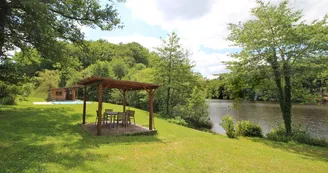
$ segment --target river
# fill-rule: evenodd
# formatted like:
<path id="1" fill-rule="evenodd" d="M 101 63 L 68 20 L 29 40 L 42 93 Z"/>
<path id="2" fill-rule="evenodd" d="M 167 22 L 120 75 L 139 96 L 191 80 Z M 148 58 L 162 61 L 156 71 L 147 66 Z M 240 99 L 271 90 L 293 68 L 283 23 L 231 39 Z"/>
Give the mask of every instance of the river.
<path id="1" fill-rule="evenodd" d="M 273 128 L 275 128 L 278 124 L 283 122 L 281 113 L 280 108 L 278 103 L 267 102 L 251 101 L 244 101 L 238 104 L 237 107 L 233 107 L 233 101 L 229 100 L 210 100 L 209 103 L 210 118 L 213 123 L 212 131 L 219 133 L 224 134 L 225 132 L 219 124 L 221 121 L 221 117 L 227 114 L 231 115 L 235 120 L 248 120 L 259 124 L 265 134 Z M 328 105 L 313 105 L 293 104 L 292 109 L 292 120 L 294 124 L 299 125 L 308 129 L 311 135 L 315 137 L 322 137 L 328 139 Z"/>

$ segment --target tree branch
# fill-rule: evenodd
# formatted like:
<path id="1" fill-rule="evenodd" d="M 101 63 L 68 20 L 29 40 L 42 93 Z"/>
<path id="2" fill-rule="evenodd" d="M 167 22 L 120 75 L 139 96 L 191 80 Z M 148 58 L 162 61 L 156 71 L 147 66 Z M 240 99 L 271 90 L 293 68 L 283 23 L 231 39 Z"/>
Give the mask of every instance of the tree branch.
<path id="1" fill-rule="evenodd" d="M 285 61 L 284 54 L 284 53 L 281 48 L 277 45 L 276 41 L 273 39 L 272 40 L 273 42 L 278 49 L 281 55 L 282 60 Z M 274 38 L 275 38 L 275 33 L 273 29 L 272 24 L 271 24 L 269 16 L 267 18 L 269 24 L 269 28 L 273 37 Z"/>
<path id="2" fill-rule="evenodd" d="M 299 57 L 300 56 L 304 53 L 306 53 L 304 52 L 310 48 L 310 46 L 307 46 L 307 47 L 303 49 L 304 50 L 300 52 L 295 56 L 293 56 L 294 58 L 291 64 L 293 67 L 293 65 L 295 62 Z"/>
<path id="3" fill-rule="evenodd" d="M 96 21 L 95 19 L 91 19 L 86 17 L 84 18 L 80 18 L 72 16 L 71 16 L 64 14 L 65 13 L 51 8 L 49 8 L 49 10 L 62 16 L 66 18 L 73 19 L 71 20 L 86 21 L 94 22 Z"/>

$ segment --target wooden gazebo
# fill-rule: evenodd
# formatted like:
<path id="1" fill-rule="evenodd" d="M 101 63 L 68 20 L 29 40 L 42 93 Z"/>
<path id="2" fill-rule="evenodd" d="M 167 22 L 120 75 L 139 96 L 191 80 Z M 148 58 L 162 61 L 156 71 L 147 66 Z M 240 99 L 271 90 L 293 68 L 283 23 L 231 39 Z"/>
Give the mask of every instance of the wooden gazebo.
<path id="1" fill-rule="evenodd" d="M 144 83 L 131 81 L 119 80 L 109 78 L 95 77 L 91 77 L 78 82 L 78 85 L 83 85 L 84 87 L 84 95 L 83 114 L 82 123 L 84 124 L 86 123 L 85 118 L 86 120 L 86 99 L 87 101 L 86 94 L 87 88 L 88 86 L 97 85 L 98 87 L 98 114 L 97 131 L 97 135 L 101 135 L 102 122 L 102 102 L 103 88 L 112 88 L 119 89 L 122 94 L 123 98 L 123 112 L 126 112 L 126 92 L 129 91 L 143 90 L 147 91 L 149 98 L 149 130 L 153 130 L 153 96 L 154 92 L 159 86 L 160 85 Z"/>

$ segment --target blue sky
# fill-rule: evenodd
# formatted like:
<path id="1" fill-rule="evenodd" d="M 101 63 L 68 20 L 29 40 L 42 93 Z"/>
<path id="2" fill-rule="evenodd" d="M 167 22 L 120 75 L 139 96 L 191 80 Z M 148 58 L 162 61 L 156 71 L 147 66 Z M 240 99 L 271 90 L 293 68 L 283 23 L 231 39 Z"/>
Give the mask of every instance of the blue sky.
<path id="1" fill-rule="evenodd" d="M 214 74 L 224 73 L 228 71 L 222 61 L 228 61 L 232 59 L 228 55 L 241 49 L 232 46 L 225 39 L 228 34 L 227 23 L 236 23 L 251 19 L 250 13 L 250 9 L 256 5 L 254 0 L 192 0 L 126 0 L 126 3 L 117 3 L 116 7 L 120 15 L 121 20 L 124 24 L 124 28 L 111 31 L 102 31 L 99 29 L 94 29 L 82 27 L 82 31 L 85 32 L 86 38 L 94 40 L 100 39 L 104 39 L 114 43 L 125 43 L 135 41 L 152 50 L 153 48 L 158 46 L 160 42 L 160 37 L 166 38 L 167 33 L 175 31 L 181 39 L 181 44 L 187 49 L 193 53 L 190 59 L 196 63 L 196 65 L 193 70 L 199 72 L 204 76 L 212 79 Z M 316 0 L 293 0 L 290 5 L 296 9 L 303 10 L 304 15 L 304 19 L 311 20 L 321 17 L 325 14 L 328 1 Z M 271 3 L 277 3 L 281 0 L 272 0 Z"/>
<path id="2" fill-rule="evenodd" d="M 133 18 L 132 15 L 131 9 L 127 8 L 124 3 L 119 3 L 116 5 L 118 13 L 119 11 L 120 18 L 123 24 L 124 24 L 124 28 L 122 29 L 116 29 L 112 31 L 102 31 L 99 29 L 94 30 L 94 29 L 89 28 L 86 30 L 87 38 L 88 39 L 96 39 L 103 38 L 105 34 L 105 36 L 123 36 L 128 35 L 132 33 L 137 33 L 145 36 L 158 38 L 163 37 L 165 37 L 167 33 L 168 32 L 160 28 L 160 26 L 151 26 L 142 20 Z"/>

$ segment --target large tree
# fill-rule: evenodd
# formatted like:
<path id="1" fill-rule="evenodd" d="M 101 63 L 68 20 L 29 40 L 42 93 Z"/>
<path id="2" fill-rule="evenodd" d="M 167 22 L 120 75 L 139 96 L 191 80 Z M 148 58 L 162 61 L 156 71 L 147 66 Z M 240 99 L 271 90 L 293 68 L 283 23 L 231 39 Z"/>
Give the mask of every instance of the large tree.
<path id="1" fill-rule="evenodd" d="M 76 43 L 80 43 L 84 36 L 81 30 L 81 26 L 87 26 L 93 28 L 98 27 L 103 30 L 111 30 L 117 27 L 121 27 L 119 18 L 113 2 L 110 0 L 105 5 L 101 5 L 98 0 L 72 0 L 74 1 L 58 0 L 0 0 L 0 60 L 6 58 L 9 51 L 19 48 L 23 51 L 28 47 L 34 47 L 38 50 L 40 54 L 46 57 L 56 54 L 60 48 L 57 43 L 58 39 L 70 41 Z"/>
<path id="2" fill-rule="evenodd" d="M 36 77 L 37 82 L 39 86 L 38 85 L 37 92 L 42 95 L 44 93 L 48 93 L 48 99 L 52 98 L 51 97 L 50 92 L 51 92 L 51 88 L 57 88 L 59 84 L 59 75 L 58 71 L 54 70 L 43 70 L 45 71 L 38 72 L 38 77 Z"/>
<path id="3" fill-rule="evenodd" d="M 190 95 L 196 79 L 197 78 L 191 70 L 193 66 L 190 62 L 188 58 L 189 54 L 188 51 L 185 51 L 179 41 L 180 39 L 175 32 L 168 34 L 168 40 L 162 39 L 162 45 L 156 49 L 160 58 L 155 67 L 156 69 L 156 82 L 163 85 L 158 92 L 162 92 L 158 98 L 164 96 L 162 105 L 165 106 L 165 112 L 167 116 L 172 116 L 172 108 L 178 105 L 182 105 L 186 104 L 187 99 Z"/>
<path id="4" fill-rule="evenodd" d="M 302 12 L 291 9 L 288 5 L 288 1 L 283 1 L 278 5 L 274 5 L 270 3 L 265 3 L 261 1 L 257 1 L 258 6 L 252 9 L 251 13 L 255 18 L 239 24 L 229 24 L 230 34 L 227 39 L 234 42 L 236 46 L 241 47 L 242 51 L 232 56 L 238 60 L 229 65 L 235 66 L 239 66 L 238 70 L 255 71 L 264 66 L 270 66 L 271 70 L 271 75 L 275 82 L 279 102 L 286 130 L 286 135 L 292 134 L 291 124 L 292 90 L 293 82 L 292 78 L 295 74 L 295 66 L 303 60 L 319 58 L 327 55 L 328 51 L 327 46 L 328 38 L 327 15 L 322 20 L 318 20 L 308 23 L 301 20 L 302 16 Z"/>

